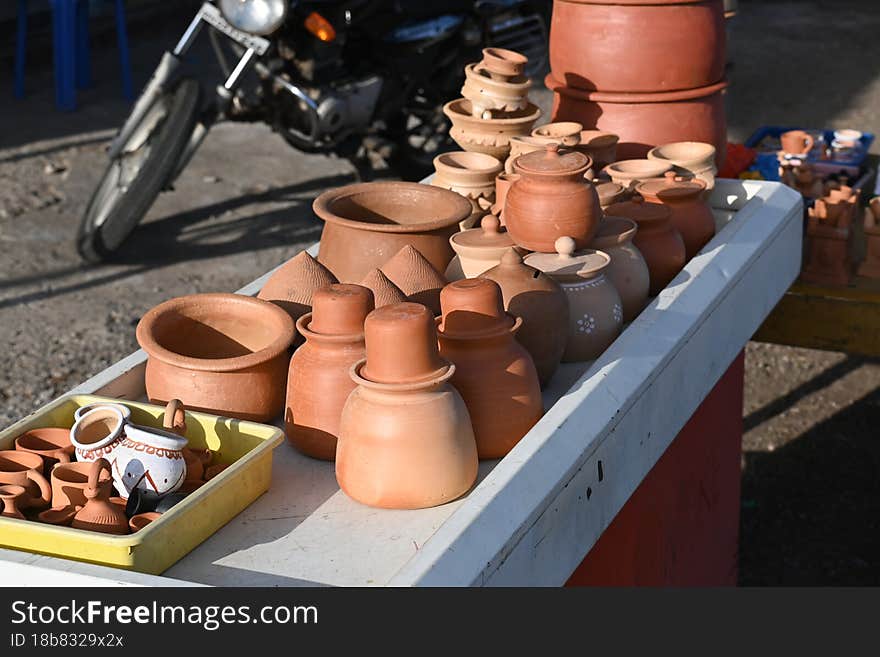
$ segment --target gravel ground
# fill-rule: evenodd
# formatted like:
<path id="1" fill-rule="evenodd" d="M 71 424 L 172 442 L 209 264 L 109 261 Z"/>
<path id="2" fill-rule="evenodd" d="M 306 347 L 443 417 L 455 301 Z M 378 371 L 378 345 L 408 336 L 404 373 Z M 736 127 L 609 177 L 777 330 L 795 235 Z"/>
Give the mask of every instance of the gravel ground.
<path id="1" fill-rule="evenodd" d="M 116 264 L 86 269 L 77 257 L 72 243 L 83 208 L 104 166 L 103 148 L 127 111 L 119 96 L 114 52 L 95 50 L 95 88 L 80 94 L 81 108 L 74 114 L 58 114 L 52 106 L 51 71 L 34 65 L 28 74 L 29 99 L 13 102 L 6 87 L 0 93 L 0 342 L 0 429 L 136 349 L 133 329 L 144 310 L 170 297 L 194 292 L 235 290 L 319 238 L 320 226 L 311 214 L 310 201 L 324 189 L 353 181 L 353 172 L 347 161 L 297 153 L 266 128 L 256 125 L 217 126 L 178 182 L 175 191 L 161 197 Z M 880 364 L 838 354 L 752 343 L 747 348 L 740 582 L 748 584 L 880 584 L 880 499 L 876 431 L 880 418 Z M 880 82 L 871 66 L 857 66 L 853 52 L 872 62 L 880 59 L 880 15 L 873 0 L 821 3 L 740 0 L 741 13 L 731 24 L 732 85 L 728 100 L 731 138 L 741 140 L 763 123 L 850 127 L 880 133 Z M 144 82 L 163 47 L 176 39 L 190 17 L 182 16 L 145 34 L 132 34 L 136 79 Z M 541 105 L 548 106 L 548 93 L 538 90 Z"/>

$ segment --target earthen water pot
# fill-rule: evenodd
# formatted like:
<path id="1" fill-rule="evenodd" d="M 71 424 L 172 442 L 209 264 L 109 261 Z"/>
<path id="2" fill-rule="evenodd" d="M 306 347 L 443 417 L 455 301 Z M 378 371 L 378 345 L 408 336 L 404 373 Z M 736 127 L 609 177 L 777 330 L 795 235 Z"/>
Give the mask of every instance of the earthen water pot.
<path id="1" fill-rule="evenodd" d="M 345 186 L 327 191 L 316 198 L 313 205 L 315 213 L 325 222 L 318 259 L 336 275 L 340 282 L 358 283 L 373 269 L 380 268 L 405 246 L 414 247 L 437 271 L 443 271 L 454 256 L 447 239 L 459 229 L 459 223 L 472 215 L 473 207 L 469 200 L 452 191 L 429 185 L 404 182 L 372 182 Z"/>
<path id="2" fill-rule="evenodd" d="M 639 182 L 664 176 L 665 172 L 671 171 L 672 165 L 667 162 L 645 159 L 620 160 L 604 167 L 603 172 L 611 178 L 612 182 L 616 183 L 629 190 L 633 189 Z"/>
<path id="3" fill-rule="evenodd" d="M 597 192 L 592 184 L 583 178 L 591 163 L 589 157 L 574 151 L 560 151 L 557 144 L 548 144 L 545 150 L 521 156 L 516 160 L 515 166 L 521 178 L 513 184 L 508 194 L 505 206 L 505 224 L 515 243 L 531 251 L 550 252 L 556 239 L 562 236 L 571 236 L 579 247 L 586 247 L 595 234 L 602 213 Z"/>
<path id="4" fill-rule="evenodd" d="M 447 267 L 446 276 L 447 280 L 452 281 L 464 278 L 472 278 L 497 265 L 506 251 L 515 245 L 508 233 L 501 226 L 500 221 L 495 215 L 487 215 L 482 218 L 480 227 L 457 233 L 450 238 L 450 242 L 458 257 L 449 264 L 451 268 L 454 262 L 458 265 L 457 270 L 450 271 Z"/>
<path id="5" fill-rule="evenodd" d="M 51 472 L 50 477 L 52 496 L 52 507 L 56 509 L 68 507 L 83 507 L 86 502 L 84 492 L 88 485 L 89 475 L 92 468 L 93 461 L 81 461 L 57 465 Z M 106 473 L 107 482 L 112 483 L 111 473 Z"/>
<path id="6" fill-rule="evenodd" d="M 83 529 L 103 533 L 122 535 L 129 533 L 129 523 L 124 511 L 124 505 L 115 504 L 111 502 L 112 486 L 109 479 L 100 477 L 102 472 L 112 473 L 110 464 L 106 459 L 100 458 L 92 463 L 90 472 L 88 485 L 85 490 L 86 504 L 77 512 L 72 521 L 71 526 L 77 529 Z"/>
<path id="7" fill-rule="evenodd" d="M 285 434 L 292 445 L 309 456 L 325 460 L 334 460 L 340 420 L 345 401 L 356 386 L 350 375 L 351 366 L 365 357 L 364 322 L 367 314 L 374 309 L 373 294 L 368 288 L 350 284 L 339 284 L 315 293 L 313 312 L 300 318 L 297 328 L 307 341 L 293 355 L 289 367 L 285 416 Z"/>
<path id="8" fill-rule="evenodd" d="M 450 136 L 463 150 L 485 153 L 503 161 L 510 155 L 510 141 L 512 137 L 528 135 L 541 114 L 541 110 L 531 102 L 525 108 L 505 113 L 504 117 L 495 117 L 487 119 L 473 116 L 474 109 L 469 99 L 461 98 L 446 103 L 443 108 L 443 112 L 451 122 Z"/>
<path id="9" fill-rule="evenodd" d="M 780 134 L 780 142 L 783 152 L 790 155 L 807 155 L 812 149 L 814 142 L 812 135 L 802 130 L 792 130 Z"/>
<path id="10" fill-rule="evenodd" d="M 446 286 L 441 294 L 442 315 L 438 320 L 440 355 L 455 365 L 455 372 L 450 381 L 465 401 L 471 419 L 479 457 L 483 459 L 503 458 L 543 415 L 543 408 L 538 375 L 530 355 L 514 336 L 522 324 L 521 318 L 516 318 L 504 311 L 501 291 L 497 283 L 489 279 L 477 278 L 453 282 Z"/>
<path id="11" fill-rule="evenodd" d="M 367 505 L 387 508 L 408 509 L 431 507 L 453 500 L 469 490 L 477 477 L 478 457 L 470 417 L 462 397 L 449 382 L 455 371 L 455 366 L 440 358 L 434 319 L 430 312 L 420 304 L 404 303 L 382 307 L 372 312 L 365 321 L 366 359 L 353 366 L 351 375 L 357 386 L 348 399 L 343 410 L 336 456 L 336 476 L 342 490 L 350 497 Z"/>
<path id="12" fill-rule="evenodd" d="M 17 485 L 6 484 L 0 486 L 0 504 L 2 504 L 2 509 L 0 509 L 0 517 L 24 520 L 27 520 L 21 509 L 28 500 L 28 492 L 25 487 Z"/>
<path id="13" fill-rule="evenodd" d="M 682 269 L 687 262 L 685 245 L 681 235 L 671 222 L 671 209 L 665 205 L 645 202 L 641 196 L 635 196 L 632 200 L 615 204 L 606 209 L 606 216 L 618 216 L 630 219 L 637 223 L 639 229 L 633 239 L 633 243 L 641 253 L 649 269 L 650 281 L 650 295 L 655 296 L 669 284 Z"/>
<path id="14" fill-rule="evenodd" d="M 370 271 L 360 284 L 372 291 L 374 299 L 374 304 L 376 308 L 395 303 L 400 303 L 406 301 L 406 295 L 378 268 Z"/>
<path id="15" fill-rule="evenodd" d="M 669 171 L 665 178 L 640 182 L 636 187 L 636 191 L 648 202 L 661 203 L 669 207 L 671 212 L 671 222 L 681 235 L 684 241 L 687 261 L 692 258 L 711 240 L 715 233 L 714 217 L 710 207 L 702 198 L 707 185 L 702 180 L 685 178 Z"/>
<path id="16" fill-rule="evenodd" d="M 611 260 L 607 254 L 591 249 L 576 251 L 574 239 L 563 236 L 556 241 L 557 254 L 532 253 L 524 259 L 526 263 L 554 278 L 561 286 L 568 299 L 569 310 L 568 338 L 562 362 L 578 362 L 594 360 L 599 357 L 622 331 L 623 317 L 621 297 L 605 274 Z"/>
<path id="17" fill-rule="evenodd" d="M 526 75 L 512 76 L 501 76 L 490 71 L 479 63 L 471 63 L 464 67 L 465 81 L 461 91 L 461 96 L 471 102 L 472 116 L 487 119 L 494 117 L 503 117 L 509 113 L 525 109 L 529 105 L 528 92 L 532 83 Z"/>
<path id="18" fill-rule="evenodd" d="M 558 282 L 540 271 L 523 263 L 523 257 L 514 249 L 508 249 L 502 257 L 500 264 L 479 276 L 496 282 L 501 290 L 505 309 L 512 315 L 521 318 L 523 324 L 514 337 L 523 345 L 532 357 L 541 385 L 546 385 L 558 367 L 568 339 L 569 309 L 568 300 Z"/>
<path id="19" fill-rule="evenodd" d="M 145 498 L 157 500 L 179 489 L 186 478 L 187 466 L 183 451 L 187 445 L 187 439 L 174 433 L 147 426 L 142 426 L 129 423 L 125 430 L 126 437 L 114 454 L 113 478 L 116 489 L 122 498 L 127 499 L 131 491 L 136 487 Z"/>
<path id="20" fill-rule="evenodd" d="M 583 127 L 580 123 L 574 122 L 552 122 L 537 127 L 532 130 L 531 136 L 546 143 L 555 143 L 565 147 L 576 147 L 580 142 L 580 137 Z"/>
<path id="21" fill-rule="evenodd" d="M 50 505 L 52 492 L 49 482 L 42 474 L 43 460 L 38 454 L 13 450 L 0 450 L 0 485 L 22 486 L 27 492 L 18 505 L 22 508 L 33 508 L 44 509 Z"/>
<path id="22" fill-rule="evenodd" d="M 16 450 L 38 454 L 43 460 L 42 474 L 46 475 L 51 472 L 52 467 L 58 463 L 69 463 L 74 453 L 74 448 L 70 440 L 70 430 L 65 428 L 35 428 L 27 431 L 16 438 L 14 442 Z"/>
<path id="23" fill-rule="evenodd" d="M 69 431 L 70 440 L 74 448 L 75 457 L 79 461 L 92 461 L 104 457 L 110 458 L 121 443 L 124 438 L 125 418 L 117 404 L 111 405 L 97 405 L 80 415 Z"/>
<path id="24" fill-rule="evenodd" d="M 637 226 L 634 221 L 620 217 L 607 216 L 600 224 L 598 232 L 590 247 L 605 253 L 612 259 L 605 272 L 620 295 L 622 304 L 624 324 L 633 321 L 643 309 L 647 303 L 650 287 L 650 277 L 647 265 L 641 253 L 632 241 L 637 232 Z"/>
<path id="25" fill-rule="evenodd" d="M 469 199 L 475 212 L 484 211 L 491 207 L 495 200 L 495 177 L 504 170 L 502 162 L 492 156 L 481 153 L 462 151 L 453 151 L 438 155 L 434 159 L 435 174 L 431 182 L 432 185 L 453 191 Z"/>
<path id="26" fill-rule="evenodd" d="M 650 150 L 647 155 L 648 159 L 664 162 L 671 165 L 676 173 L 684 175 L 689 175 L 704 182 L 708 193 L 715 187 L 715 177 L 718 171 L 715 165 L 716 149 L 712 144 L 692 141 L 685 141 L 660 145 Z"/>
<path id="27" fill-rule="evenodd" d="M 420 252 L 411 246 L 405 246 L 381 267 L 382 273 L 398 287 L 406 295 L 408 300 L 425 305 L 436 315 L 440 313 L 439 293 L 442 288 L 447 282 L 444 278 Z"/>
<path id="28" fill-rule="evenodd" d="M 613 133 L 604 131 L 591 129 L 591 130 L 581 130 L 579 141 L 575 149 L 583 153 L 592 159 L 596 170 L 600 170 L 605 166 L 617 160 L 617 144 L 619 140 L 619 136 Z"/>
<path id="29" fill-rule="evenodd" d="M 165 404 L 171 399 L 180 399 L 188 409 L 199 410 L 217 415 L 262 422 L 269 421 L 281 413 L 284 405 L 284 391 L 289 357 L 287 352 L 295 337 L 295 325 L 289 314 L 272 303 L 238 294 L 197 294 L 169 300 L 148 311 L 138 324 L 136 333 L 138 342 L 148 355 L 145 377 L 146 392 L 152 402 Z"/>
<path id="30" fill-rule="evenodd" d="M 495 203 L 491 209 L 491 213 L 497 216 L 504 226 L 504 208 L 509 190 L 513 183 L 520 178 L 519 174 L 503 172 L 496 177 L 495 188 L 496 188 Z"/>
<path id="31" fill-rule="evenodd" d="M 301 251 L 275 271 L 264 284 L 257 296 L 260 299 L 272 302 L 286 311 L 294 321 L 311 310 L 311 302 L 314 292 L 337 282 L 335 275 L 305 251 Z"/>

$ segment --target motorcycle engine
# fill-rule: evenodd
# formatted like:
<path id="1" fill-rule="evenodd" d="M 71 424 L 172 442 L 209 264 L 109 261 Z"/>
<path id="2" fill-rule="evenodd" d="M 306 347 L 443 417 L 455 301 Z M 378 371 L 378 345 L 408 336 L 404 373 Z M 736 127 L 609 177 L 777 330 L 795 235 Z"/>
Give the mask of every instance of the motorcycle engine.
<path id="1" fill-rule="evenodd" d="M 315 101 L 317 105 L 317 114 L 320 128 L 319 134 L 324 138 L 337 136 L 342 131 L 348 132 L 366 127 L 372 118 L 382 87 L 382 78 L 378 76 L 371 76 L 365 79 L 349 82 L 330 89 L 321 89 Z"/>

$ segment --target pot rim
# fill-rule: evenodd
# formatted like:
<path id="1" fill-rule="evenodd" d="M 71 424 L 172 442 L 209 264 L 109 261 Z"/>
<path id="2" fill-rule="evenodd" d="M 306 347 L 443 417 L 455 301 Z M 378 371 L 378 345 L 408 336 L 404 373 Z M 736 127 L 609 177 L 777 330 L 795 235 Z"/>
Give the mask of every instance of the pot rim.
<path id="1" fill-rule="evenodd" d="M 169 365 L 191 370 L 210 372 L 221 372 L 238 371 L 259 365 L 269 361 L 284 353 L 293 342 L 296 332 L 294 321 L 287 312 L 270 302 L 253 297 L 230 293 L 204 293 L 183 296 L 170 299 L 154 307 L 146 312 L 136 327 L 136 338 L 141 347 L 149 356 Z M 153 329 L 157 321 L 166 314 L 186 307 L 197 301 L 206 301 L 212 304 L 224 304 L 224 306 L 243 307 L 250 309 L 252 322 L 257 315 L 263 320 L 268 319 L 276 325 L 279 333 L 270 344 L 260 350 L 244 355 L 225 358 L 210 359 L 187 356 L 174 352 L 159 344 L 153 334 Z"/>
<path id="2" fill-rule="evenodd" d="M 313 313 L 309 312 L 301 316 L 296 322 L 296 326 L 298 333 L 304 337 L 307 341 L 341 344 L 356 342 L 363 342 L 365 338 L 364 330 L 358 333 L 346 334 L 338 334 L 332 335 L 313 332 L 308 327 L 311 321 Z"/>
<path id="3" fill-rule="evenodd" d="M 18 435 L 14 441 L 15 448 L 20 451 L 28 451 L 36 453 L 48 454 L 60 451 L 72 452 L 74 448 L 70 441 L 69 430 L 61 427 L 40 427 L 30 429 Z M 21 439 L 28 439 L 28 436 L 32 436 L 54 446 L 47 449 L 43 449 L 24 446 L 19 447 Z M 59 439 L 63 436 L 65 441 L 64 444 L 53 443 L 53 435 Z M 48 432 L 48 437 L 42 432 Z"/>
<path id="4" fill-rule="evenodd" d="M 127 422 L 131 416 L 131 408 L 120 402 L 94 402 L 77 408 L 74 412 L 74 418 L 76 420 L 87 412 L 98 406 L 118 406 L 120 411 Z"/>
<path id="5" fill-rule="evenodd" d="M 351 379 L 358 385 L 367 388 L 387 392 L 405 392 L 425 390 L 447 382 L 453 375 L 456 368 L 454 364 L 441 357 L 441 359 L 448 364 L 430 376 L 417 381 L 398 383 L 382 383 L 372 381 L 361 376 L 360 372 L 366 364 L 367 358 L 361 359 L 352 365 L 349 371 Z"/>
<path id="6" fill-rule="evenodd" d="M 134 441 L 141 442 L 152 445 L 162 449 L 173 451 L 180 451 L 188 445 L 188 440 L 185 438 L 164 430 L 152 427 L 128 423 L 125 428 L 126 437 Z"/>
<path id="7" fill-rule="evenodd" d="M 0 458 L 8 458 L 9 460 L 22 466 L 23 469 L 8 471 L 4 470 L 0 472 L 9 473 L 23 473 L 32 470 L 42 471 L 43 465 L 43 460 L 41 456 L 33 452 L 27 452 L 19 450 L 9 449 L 4 450 L 0 450 Z M 24 464 L 17 460 L 17 457 L 23 459 Z M 30 462 L 34 465 L 27 465 L 27 462 Z"/>
<path id="8" fill-rule="evenodd" d="M 473 206 L 467 198 L 457 193 L 438 186 L 417 183 L 396 181 L 357 183 L 328 190 L 319 195 L 313 202 L 313 212 L 326 223 L 363 231 L 404 234 L 428 232 L 452 227 L 470 216 L 473 211 Z M 359 193 L 365 190 L 373 190 L 377 192 L 390 187 L 397 188 L 404 187 L 414 192 L 429 195 L 447 195 L 453 207 L 454 213 L 448 217 L 420 223 L 406 224 L 376 224 L 348 219 L 334 214 L 330 207 L 333 202 L 341 198 Z"/>
<path id="9" fill-rule="evenodd" d="M 505 311 L 505 315 L 507 319 L 512 320 L 510 324 L 505 323 L 480 331 L 476 331 L 468 333 L 454 334 L 447 333 L 441 330 L 443 322 L 443 317 L 439 316 L 435 317 L 435 323 L 438 337 L 446 340 L 463 341 L 500 337 L 509 334 L 514 335 L 521 329 L 523 321 L 521 316 L 517 316 Z"/>
<path id="10" fill-rule="evenodd" d="M 697 99 L 710 96 L 723 90 L 729 86 L 729 81 L 725 78 L 713 84 L 694 88 L 660 92 L 607 92 L 582 90 L 567 86 L 548 73 L 545 77 L 545 85 L 552 91 L 559 94 L 586 101 L 626 104 L 638 104 L 667 103 Z"/>
<path id="11" fill-rule="evenodd" d="M 525 109 L 521 110 L 525 114 L 522 116 L 505 118 L 481 119 L 473 116 L 469 113 L 463 111 L 458 107 L 464 102 L 471 102 L 464 98 L 460 98 L 447 102 L 443 107 L 443 112 L 453 123 L 457 121 L 463 124 L 506 127 L 516 126 L 535 122 L 542 116 L 542 110 L 535 104 L 529 101 Z"/>
<path id="12" fill-rule="evenodd" d="M 676 166 L 688 169 L 692 169 L 699 165 L 705 165 L 702 169 L 708 169 L 714 167 L 714 160 L 717 150 L 714 145 L 704 142 L 686 140 L 684 141 L 672 142 L 656 146 L 648 151 L 647 158 L 652 160 L 668 162 Z M 665 149 L 676 146 L 688 146 L 690 145 L 696 145 L 704 147 L 706 153 L 702 155 L 685 158 L 673 158 L 662 155 L 661 152 Z"/>
<path id="13" fill-rule="evenodd" d="M 607 248 L 630 242 L 638 230 L 638 225 L 634 220 L 621 216 L 609 215 L 603 220 L 609 223 L 625 223 L 627 227 L 616 233 L 601 236 L 597 234 L 588 247 L 597 250 L 603 250 Z M 599 229 L 601 232 L 601 223 Z"/>
<path id="14" fill-rule="evenodd" d="M 126 421 L 121 411 L 115 405 L 99 405 L 80 416 L 72 426 L 70 430 L 70 440 L 76 449 L 88 452 L 100 449 L 111 444 L 119 438 L 126 423 Z M 106 437 L 99 441 L 92 443 L 83 443 L 78 440 L 76 436 L 76 429 L 94 413 L 109 412 L 115 417 L 117 424 L 111 433 Z"/>
<path id="15" fill-rule="evenodd" d="M 502 162 L 494 156 L 479 152 L 459 150 L 460 151 L 450 151 L 437 155 L 433 160 L 433 165 L 437 173 L 445 172 L 449 176 L 477 177 L 491 175 L 493 178 L 504 170 Z M 483 160 L 487 166 L 471 167 L 457 166 L 448 162 L 463 154 L 478 160 Z"/>

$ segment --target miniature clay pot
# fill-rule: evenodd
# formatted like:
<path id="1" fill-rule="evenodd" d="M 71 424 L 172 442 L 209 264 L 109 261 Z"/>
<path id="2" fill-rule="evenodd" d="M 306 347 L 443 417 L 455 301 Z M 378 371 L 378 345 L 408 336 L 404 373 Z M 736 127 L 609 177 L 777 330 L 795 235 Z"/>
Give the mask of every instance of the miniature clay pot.
<path id="1" fill-rule="evenodd" d="M 79 416 L 69 431 L 70 441 L 74 447 L 76 459 L 80 461 L 93 461 L 102 457 L 110 458 L 118 447 L 124 437 L 123 431 L 126 423 L 123 415 L 116 404 L 112 405 L 97 405 Z"/>
<path id="2" fill-rule="evenodd" d="M 617 157 L 622 160 L 646 157 L 648 151 L 657 145 L 681 141 L 696 141 L 709 143 L 716 147 L 716 166 L 722 168 L 726 154 L 727 134 L 723 92 L 728 84 L 726 79 L 708 86 L 676 91 L 653 93 L 622 93 L 578 90 L 566 85 L 551 74 L 545 78 L 545 85 L 554 92 L 553 121 L 577 121 L 586 126 L 620 135 L 621 139 L 617 145 Z"/>
<path id="3" fill-rule="evenodd" d="M 522 324 L 521 318 L 515 318 L 504 311 L 500 286 L 490 279 L 479 278 L 462 280 L 448 284 L 441 294 L 442 316 L 437 320 L 441 356 L 455 365 L 455 372 L 450 381 L 465 401 L 471 421 L 480 459 L 503 458 L 543 415 L 543 408 L 538 375 L 530 355 L 514 336 Z"/>
<path id="4" fill-rule="evenodd" d="M 540 384 L 544 386 L 550 381 L 560 362 L 568 339 L 569 309 L 568 300 L 560 285 L 549 276 L 523 263 L 523 257 L 514 249 L 508 249 L 502 257 L 500 264 L 479 276 L 496 282 L 501 289 L 505 311 L 522 319 L 522 325 L 515 335 L 517 340 L 530 354 L 537 371 Z"/>
<path id="5" fill-rule="evenodd" d="M 859 266 L 858 275 L 874 279 L 880 279 L 880 222 L 878 218 L 880 214 L 880 197 L 873 197 L 864 212 L 863 225 L 865 240 L 865 258 Z"/>
<path id="6" fill-rule="evenodd" d="M 380 268 L 405 246 L 414 247 L 438 271 L 443 271 L 454 256 L 447 240 L 473 212 L 472 203 L 457 193 L 430 185 L 402 182 L 373 182 L 350 185 L 330 190 L 317 197 L 313 205 L 315 213 L 325 222 L 318 260 L 333 271 L 341 282 L 355 283 L 362 280 L 372 269 Z"/>
<path id="7" fill-rule="evenodd" d="M 124 512 L 124 507 L 110 501 L 112 488 L 109 478 L 100 479 L 101 471 L 111 472 L 110 464 L 106 459 L 100 458 L 92 463 L 89 475 L 89 481 L 84 493 L 87 501 L 84 507 L 77 512 L 72 521 L 71 526 L 76 529 L 83 529 L 103 533 L 122 535 L 129 533 L 128 519 Z"/>
<path id="8" fill-rule="evenodd" d="M 283 409 L 289 347 L 295 338 L 295 325 L 289 314 L 270 302 L 235 294 L 197 294 L 169 300 L 148 311 L 138 324 L 136 334 L 139 344 L 149 355 L 145 376 L 146 393 L 152 402 L 165 404 L 171 399 L 180 399 L 188 408 L 218 415 L 262 422 L 275 418 Z"/>
<path id="9" fill-rule="evenodd" d="M 617 144 L 619 140 L 619 136 L 613 133 L 597 130 L 582 130 L 579 138 L 579 142 L 575 149 L 591 158 L 596 169 L 600 169 L 617 160 Z"/>
<path id="10" fill-rule="evenodd" d="M 489 47 L 482 50 L 483 58 L 481 64 L 489 73 L 500 78 L 506 78 L 520 76 L 524 74 L 528 59 L 525 55 L 512 50 L 494 47 Z"/>
<path id="11" fill-rule="evenodd" d="M 418 250 L 410 246 L 405 246 L 381 267 L 382 273 L 398 287 L 406 295 L 408 300 L 425 305 L 436 315 L 440 313 L 440 306 L 439 297 L 440 291 L 447 281 Z"/>
<path id="12" fill-rule="evenodd" d="M 70 506 L 75 507 L 85 506 L 86 500 L 84 493 L 88 483 L 93 461 L 81 461 L 65 464 L 59 464 L 51 472 L 50 477 L 52 496 L 52 507 L 56 509 Z M 112 483 L 112 478 L 107 472 L 106 480 Z"/>
<path id="13" fill-rule="evenodd" d="M 311 310 L 311 302 L 314 292 L 337 282 L 335 275 L 305 251 L 301 251 L 276 270 L 269 278 L 257 295 L 259 299 L 271 302 L 285 310 L 294 321 Z"/>
<path id="14" fill-rule="evenodd" d="M 371 290 L 358 285 L 342 284 L 315 293 L 313 312 L 300 318 L 297 328 L 307 341 L 293 355 L 289 367 L 285 416 L 285 433 L 290 443 L 300 451 L 314 458 L 334 461 L 341 414 L 346 400 L 356 386 L 350 376 L 351 367 L 366 356 L 363 329 L 365 318 L 375 307 Z"/>
<path id="15" fill-rule="evenodd" d="M 634 188 L 639 182 L 664 176 L 665 172 L 671 171 L 672 165 L 667 162 L 645 159 L 633 159 L 615 162 L 606 166 L 603 170 L 614 182 L 629 190 Z"/>
<path id="16" fill-rule="evenodd" d="M 627 199 L 629 195 L 629 190 L 623 185 L 615 182 L 607 181 L 605 182 L 595 182 L 595 187 L 599 198 L 600 204 L 603 210 L 614 203 L 621 202 Z"/>
<path id="17" fill-rule="evenodd" d="M 58 463 L 69 463 L 74 453 L 74 448 L 70 441 L 70 430 L 65 428 L 39 428 L 29 430 L 17 437 L 14 442 L 16 450 L 38 454 L 43 460 L 43 467 L 41 471 L 44 474 L 50 473 L 54 465 Z"/>
<path id="18" fill-rule="evenodd" d="M 374 304 L 376 308 L 395 303 L 400 303 L 406 301 L 406 295 L 392 282 L 384 275 L 380 269 L 373 269 L 359 284 L 371 290 L 374 298 Z"/>
<path id="19" fill-rule="evenodd" d="M 537 127 L 532 130 L 531 136 L 546 143 L 556 143 L 564 147 L 575 147 L 579 144 L 581 132 L 583 131 L 583 126 L 576 122 L 553 122 Z"/>
<path id="20" fill-rule="evenodd" d="M 505 226 L 516 244 L 532 251 L 551 252 L 555 241 L 560 236 L 571 236 L 579 247 L 585 247 L 594 236 L 602 213 L 597 192 L 591 183 L 584 179 L 584 174 L 591 164 L 589 158 L 575 151 L 559 151 L 557 144 L 548 144 L 544 152 L 537 152 L 521 156 L 516 161 L 515 165 L 521 178 L 514 183 L 508 193 L 505 205 Z"/>
<path id="21" fill-rule="evenodd" d="M 715 165 L 716 149 L 712 144 L 689 141 L 661 145 L 650 150 L 647 155 L 648 159 L 669 163 L 677 174 L 688 175 L 705 182 L 707 191 L 714 189 L 717 170 Z"/>
<path id="22" fill-rule="evenodd" d="M 502 225 L 504 225 L 504 209 L 508 192 L 513 183 L 520 178 L 519 174 L 503 172 L 496 177 L 495 186 L 496 190 L 495 203 L 492 207 L 491 212 L 498 217 Z"/>
<path id="23" fill-rule="evenodd" d="M 496 216 L 487 215 L 482 219 L 480 227 L 457 233 L 450 238 L 450 242 L 457 255 L 461 275 L 450 275 L 451 271 L 447 268 L 446 277 L 448 281 L 458 280 L 462 278 L 473 278 L 500 263 L 502 257 L 507 250 L 514 246 L 513 241 L 510 236 L 501 226 L 500 221 Z"/>
<path id="24" fill-rule="evenodd" d="M 173 433 L 151 427 L 128 424 L 125 430 L 126 437 L 114 454 L 114 467 L 113 474 L 115 486 L 121 497 L 127 499 L 132 489 L 138 488 L 145 497 L 158 499 L 178 489 L 186 478 L 187 464 L 182 452 L 187 447 L 187 440 Z"/>
<path id="25" fill-rule="evenodd" d="M 495 202 L 495 177 L 504 170 L 502 163 L 494 157 L 481 153 L 458 151 L 443 153 L 434 158 L 435 174 L 431 182 L 432 185 L 453 191 L 469 199 L 475 211 L 483 211 Z"/>
<path id="26" fill-rule="evenodd" d="M 129 519 L 129 528 L 131 533 L 135 533 L 161 517 L 161 513 L 153 511 L 154 512 L 146 512 L 135 515 Z"/>
<path id="27" fill-rule="evenodd" d="M 0 511 L 0 517 L 25 520 L 26 518 L 20 509 L 28 499 L 28 491 L 24 486 L 6 484 L 0 486 L 0 503 L 2 503 L 2 511 Z"/>
<path id="28" fill-rule="evenodd" d="M 473 116 L 473 107 L 469 99 L 461 98 L 446 103 L 442 109 L 451 122 L 450 136 L 463 150 L 484 153 L 503 161 L 507 158 L 510 152 L 510 138 L 518 136 L 528 135 L 535 123 L 541 117 L 541 110 L 531 102 L 525 108 L 505 113 L 504 117 L 485 119 Z"/>
<path id="29" fill-rule="evenodd" d="M 806 155 L 813 149 L 814 142 L 812 135 L 802 130 L 794 130 L 785 132 L 780 135 L 780 142 L 783 152 L 789 155 Z"/>
<path id="30" fill-rule="evenodd" d="M 722 0 L 645 0 L 612 2 L 604 0 L 554 0 L 549 51 L 551 69 L 556 78 L 577 89 L 628 92 L 655 92 L 694 88 L 714 83 L 722 78 L 726 61 L 726 38 Z"/>
<path id="31" fill-rule="evenodd" d="M 37 520 L 42 523 L 59 526 L 70 526 L 74 517 L 83 506 L 63 506 L 65 507 L 53 508 L 42 511 L 37 515 Z"/>
<path id="32" fill-rule="evenodd" d="M 683 268 L 686 263 L 686 249 L 681 235 L 671 222 L 671 211 L 668 206 L 654 203 L 646 203 L 642 197 L 638 196 L 629 201 L 615 204 L 606 209 L 606 216 L 618 216 L 634 220 L 638 225 L 638 230 L 633 239 L 633 243 L 641 253 L 648 267 L 650 278 L 650 295 L 655 296 L 668 285 Z"/>
<path id="33" fill-rule="evenodd" d="M 455 372 L 455 366 L 440 358 L 434 319 L 430 312 L 420 304 L 404 303 L 377 308 L 365 321 L 366 359 L 352 367 L 351 375 L 357 386 L 348 399 L 343 410 L 336 456 L 336 476 L 342 490 L 351 498 L 371 506 L 401 509 L 425 508 L 451 501 L 469 490 L 477 477 L 478 457 L 470 417 L 462 397 L 448 382 Z"/>
<path id="34" fill-rule="evenodd" d="M 706 185 L 702 180 L 684 178 L 670 171 L 664 179 L 650 180 L 639 183 L 635 189 L 647 202 L 660 203 L 669 207 L 671 212 L 671 222 L 681 235 L 685 245 L 686 259 L 690 260 L 711 240 L 715 233 L 714 217 L 710 207 L 702 200 Z"/>
<path id="35" fill-rule="evenodd" d="M 567 362 L 591 361 L 599 357 L 622 331 L 623 315 L 620 295 L 604 273 L 612 260 L 603 252 L 590 249 L 577 252 L 573 238 L 563 237 L 556 241 L 557 254 L 532 253 L 525 258 L 525 263 L 542 271 L 559 282 L 568 299 L 569 309 L 568 337 L 562 361 Z"/>
<path id="36" fill-rule="evenodd" d="M 465 81 L 461 91 L 461 96 L 471 102 L 472 116 L 479 118 L 490 119 L 495 116 L 502 117 L 511 112 L 525 109 L 529 105 L 528 92 L 532 83 L 528 77 L 522 75 L 518 76 L 504 76 L 494 75 L 480 63 L 471 63 L 464 67 Z"/>
<path id="37" fill-rule="evenodd" d="M 124 422 L 130 421 L 131 417 L 131 409 L 123 403 L 101 402 L 96 402 L 96 403 L 85 405 L 77 408 L 74 412 L 74 421 L 79 420 L 81 416 L 98 406 L 110 406 L 119 410 L 123 417 Z"/>
<path id="38" fill-rule="evenodd" d="M 634 320 L 647 304 L 650 286 L 650 277 L 647 265 L 641 253 L 632 241 L 637 232 L 637 226 L 634 221 L 620 217 L 608 216 L 600 224 L 598 233 L 591 244 L 591 248 L 606 253 L 612 260 L 604 272 L 620 295 L 623 312 L 623 322 L 628 323 Z"/>
<path id="39" fill-rule="evenodd" d="M 52 492 L 50 484 L 41 472 L 43 468 L 43 459 L 37 454 L 13 450 L 1 450 L 0 455 L 0 485 L 22 486 L 26 492 L 19 504 L 20 508 L 35 508 L 44 509 L 50 505 Z"/>

